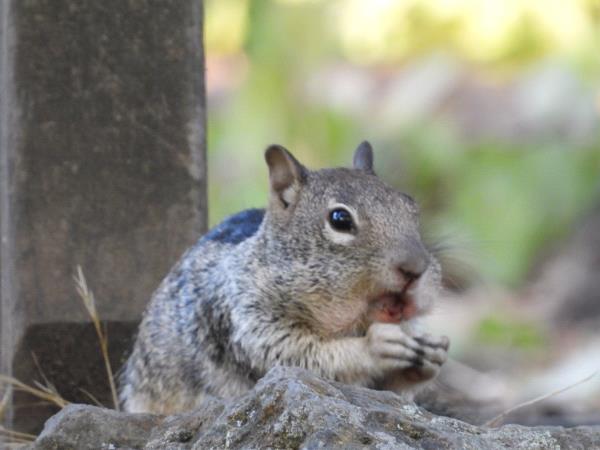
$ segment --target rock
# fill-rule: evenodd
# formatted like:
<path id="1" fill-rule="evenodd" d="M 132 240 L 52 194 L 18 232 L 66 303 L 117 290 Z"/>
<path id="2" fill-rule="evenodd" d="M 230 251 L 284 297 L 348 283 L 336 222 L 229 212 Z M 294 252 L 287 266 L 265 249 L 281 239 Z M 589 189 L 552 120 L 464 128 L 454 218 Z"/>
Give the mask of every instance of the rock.
<path id="1" fill-rule="evenodd" d="M 319 448 L 440 449 L 458 448 L 465 449 L 543 449 L 600 448 L 600 426 L 566 428 L 549 426 L 530 428 L 517 425 L 507 425 L 497 428 L 478 427 L 456 419 L 435 415 L 411 403 L 405 403 L 395 394 L 327 381 L 299 368 L 275 367 L 248 394 L 231 401 L 210 398 L 194 412 L 168 417 L 149 415 L 133 415 L 82 405 L 69 406 L 48 421 L 43 432 L 29 450 L 72 449 L 161 449 L 254 448 L 315 449 Z"/>
<path id="2" fill-rule="evenodd" d="M 162 417 L 150 414 L 127 414 L 108 409 L 87 405 L 71 404 L 49 419 L 33 447 L 37 449 L 54 450 L 104 449 L 143 448 L 152 429 L 163 421 Z"/>

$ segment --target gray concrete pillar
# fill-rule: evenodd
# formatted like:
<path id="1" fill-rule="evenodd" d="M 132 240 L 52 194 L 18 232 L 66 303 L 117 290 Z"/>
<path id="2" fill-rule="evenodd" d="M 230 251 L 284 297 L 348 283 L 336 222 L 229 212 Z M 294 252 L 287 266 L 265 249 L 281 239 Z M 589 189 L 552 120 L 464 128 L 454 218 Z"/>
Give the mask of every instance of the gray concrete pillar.
<path id="1" fill-rule="evenodd" d="M 118 368 L 146 302 L 172 264 L 206 227 L 204 81 L 201 0 L 1 0 L 0 125 L 0 200 L 1 246 L 0 370 L 26 381 L 40 379 L 30 354 L 34 351 L 45 374 L 69 400 L 84 401 L 83 388 L 111 404 L 95 337 L 72 280 L 77 264 L 82 266 L 96 298 L 101 318 L 107 322 L 113 365 Z M 15 396 L 9 418 L 16 429 L 36 432 L 50 411 L 34 405 L 31 397 Z"/>

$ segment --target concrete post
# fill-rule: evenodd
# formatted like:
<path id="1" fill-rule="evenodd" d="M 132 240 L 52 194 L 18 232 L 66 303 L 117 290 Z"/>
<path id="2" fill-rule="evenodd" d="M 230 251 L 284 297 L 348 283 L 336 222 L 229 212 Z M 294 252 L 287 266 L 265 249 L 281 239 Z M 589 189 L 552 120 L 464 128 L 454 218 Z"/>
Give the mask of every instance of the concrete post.
<path id="1" fill-rule="evenodd" d="M 201 0 L 1 0 L 0 125 L 0 197 L 1 247 L 0 370 L 27 382 L 41 379 L 30 354 L 34 352 L 46 376 L 68 400 L 85 401 L 84 388 L 111 405 L 97 342 L 71 277 L 80 264 L 96 297 L 100 316 L 107 324 L 113 364 L 118 368 L 147 300 L 172 264 L 206 227 L 204 79 Z M 37 431 L 51 410 L 29 405 L 36 399 L 16 395 L 7 418 L 17 430 Z"/>

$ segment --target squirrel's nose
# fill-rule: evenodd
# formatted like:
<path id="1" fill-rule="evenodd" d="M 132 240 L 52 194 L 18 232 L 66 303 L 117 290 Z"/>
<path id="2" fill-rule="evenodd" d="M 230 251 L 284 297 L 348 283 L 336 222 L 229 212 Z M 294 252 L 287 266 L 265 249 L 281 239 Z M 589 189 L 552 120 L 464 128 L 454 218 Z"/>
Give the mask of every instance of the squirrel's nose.
<path id="1" fill-rule="evenodd" d="M 421 276 L 424 271 L 424 270 L 417 271 L 413 270 L 409 270 L 407 269 L 403 266 L 399 266 L 398 265 L 397 270 L 401 275 L 404 279 L 407 284 L 408 285 L 409 285 L 415 281 Z"/>
<path id="2" fill-rule="evenodd" d="M 421 276 L 426 270 L 429 264 L 429 258 L 421 243 L 413 242 L 407 244 L 402 250 L 401 257 L 396 260 L 395 269 L 402 277 L 408 285 L 420 278 Z"/>

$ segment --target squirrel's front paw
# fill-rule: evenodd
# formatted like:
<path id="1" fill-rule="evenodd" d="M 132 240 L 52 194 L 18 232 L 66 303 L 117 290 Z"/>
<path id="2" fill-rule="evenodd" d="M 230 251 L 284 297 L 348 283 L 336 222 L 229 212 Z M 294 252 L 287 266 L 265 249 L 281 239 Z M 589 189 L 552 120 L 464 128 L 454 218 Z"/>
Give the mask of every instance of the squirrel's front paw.
<path id="1" fill-rule="evenodd" d="M 373 323 L 367 332 L 367 339 L 369 352 L 382 376 L 393 374 L 399 375 L 407 381 L 411 383 L 423 382 L 435 377 L 439 372 L 441 365 L 446 361 L 449 344 L 448 338 L 444 336 L 437 338 L 427 334 L 413 337 L 407 334 L 396 324 Z"/>
<path id="2" fill-rule="evenodd" d="M 447 353 L 449 346 L 449 340 L 446 336 L 436 337 L 426 334 L 424 335 L 412 337 L 420 346 L 418 351 L 419 357 L 414 366 L 404 371 L 403 375 L 406 380 L 412 382 L 421 382 L 429 380 L 437 376 L 441 367 L 447 359 Z"/>

